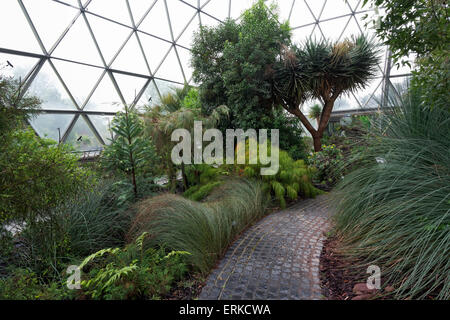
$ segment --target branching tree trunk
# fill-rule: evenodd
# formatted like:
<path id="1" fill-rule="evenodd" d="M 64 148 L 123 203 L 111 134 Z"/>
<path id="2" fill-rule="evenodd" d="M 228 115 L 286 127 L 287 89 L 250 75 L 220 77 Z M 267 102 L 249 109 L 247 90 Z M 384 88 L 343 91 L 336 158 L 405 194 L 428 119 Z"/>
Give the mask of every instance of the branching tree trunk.
<path id="1" fill-rule="evenodd" d="M 280 55 L 281 59 L 274 65 L 273 80 L 274 92 L 282 106 L 289 112 L 298 117 L 313 138 L 315 152 L 320 151 L 322 137 L 330 119 L 334 104 L 338 97 L 343 93 L 349 93 L 366 87 L 369 81 L 373 79 L 377 71 L 377 64 L 379 60 L 377 45 L 373 40 L 361 35 L 351 41 L 347 40 L 335 43 L 324 40 L 319 41 L 311 40 L 307 41 L 303 47 L 283 47 Z M 321 99 L 324 104 L 316 130 L 299 108 L 307 100 Z"/>

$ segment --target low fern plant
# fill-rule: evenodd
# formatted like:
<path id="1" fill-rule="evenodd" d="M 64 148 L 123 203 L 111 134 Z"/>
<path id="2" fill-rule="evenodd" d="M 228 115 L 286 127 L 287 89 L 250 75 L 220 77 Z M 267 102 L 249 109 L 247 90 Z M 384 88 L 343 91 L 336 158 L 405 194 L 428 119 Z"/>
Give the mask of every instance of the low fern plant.
<path id="1" fill-rule="evenodd" d="M 145 248 L 145 238 L 149 236 L 145 231 L 134 243 L 122 248 L 110 248 L 101 250 L 87 257 L 80 265 L 80 269 L 84 271 L 88 271 L 87 279 L 82 281 L 81 283 L 84 294 L 93 299 L 158 299 L 169 292 L 174 282 L 182 279 L 187 271 L 187 266 L 184 261 L 184 256 L 189 255 L 189 252 L 179 251 L 173 251 L 167 254 L 164 248 Z"/>

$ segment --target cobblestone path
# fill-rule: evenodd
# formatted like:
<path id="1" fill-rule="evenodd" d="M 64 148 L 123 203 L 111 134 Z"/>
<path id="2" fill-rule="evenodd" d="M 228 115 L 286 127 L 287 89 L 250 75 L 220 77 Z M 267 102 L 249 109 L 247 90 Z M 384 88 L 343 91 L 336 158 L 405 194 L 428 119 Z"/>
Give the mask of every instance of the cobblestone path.
<path id="1" fill-rule="evenodd" d="M 322 299 L 320 284 L 319 271 L 319 260 L 325 233 L 329 227 L 329 209 L 328 198 L 325 194 L 316 198 L 302 201 L 287 209 L 267 216 L 245 232 L 231 246 L 217 267 L 208 277 L 207 282 L 200 295 L 199 300 L 246 300 L 259 299 L 263 300 L 278 299 L 282 300 L 317 299 Z"/>

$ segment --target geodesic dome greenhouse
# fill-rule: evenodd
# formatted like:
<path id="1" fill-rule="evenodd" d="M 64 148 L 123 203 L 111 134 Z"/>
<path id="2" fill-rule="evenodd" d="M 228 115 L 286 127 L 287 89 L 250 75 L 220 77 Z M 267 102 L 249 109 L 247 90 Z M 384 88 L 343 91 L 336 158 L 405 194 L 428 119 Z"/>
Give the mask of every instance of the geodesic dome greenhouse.
<path id="1" fill-rule="evenodd" d="M 110 139 L 109 123 L 116 112 L 122 109 L 124 105 L 139 106 L 158 103 L 159 97 L 172 88 L 186 84 L 196 85 L 192 80 L 192 70 L 190 66 L 190 47 L 193 34 L 201 26 L 215 26 L 229 18 L 238 19 L 244 10 L 250 7 L 254 1 L 245 0 L 22 0 L 2 0 L 0 15 L 0 63 L 4 66 L 0 72 L 7 75 L 11 75 L 23 82 L 23 93 L 35 95 L 42 99 L 42 107 L 39 115 L 30 121 L 37 134 L 51 138 L 57 141 L 71 143 L 80 151 L 101 149 Z M 382 14 L 382 9 L 362 7 L 362 0 L 278 0 L 280 23 L 289 20 L 294 41 L 300 42 L 311 36 L 318 38 L 322 37 L 335 41 L 361 33 L 373 33 L 373 29 L 366 27 L 365 17 L 375 14 Z M 395 90 L 395 84 L 404 81 L 410 70 L 406 68 L 397 68 L 391 62 L 389 49 L 383 48 L 383 61 L 379 65 L 377 78 L 364 90 L 348 97 L 341 98 L 336 102 L 335 110 L 378 107 L 379 97 L 387 90 Z M 80 136 L 84 137 L 83 141 L 77 141 Z"/>

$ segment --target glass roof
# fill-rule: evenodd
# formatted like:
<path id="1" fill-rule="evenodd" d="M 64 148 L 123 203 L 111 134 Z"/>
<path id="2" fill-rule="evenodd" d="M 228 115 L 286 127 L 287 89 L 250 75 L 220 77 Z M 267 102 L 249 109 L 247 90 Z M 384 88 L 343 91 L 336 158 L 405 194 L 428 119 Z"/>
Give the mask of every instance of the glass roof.
<path id="1" fill-rule="evenodd" d="M 22 81 L 27 92 L 42 98 L 42 113 L 30 122 L 39 135 L 74 144 L 80 151 L 99 148 L 110 140 L 109 126 L 112 116 L 126 104 L 139 106 L 158 102 L 160 96 L 175 86 L 181 86 L 185 83 L 192 84 L 192 70 L 189 64 L 192 35 L 201 25 L 216 26 L 228 18 L 239 19 L 242 12 L 253 4 L 254 0 L 2 0 L 0 15 L 0 65 L 8 60 L 13 67 L 3 68 L 0 72 L 14 76 Z M 278 0 L 280 23 L 289 20 L 295 42 L 300 42 L 310 36 L 338 40 L 361 33 L 372 34 L 373 30 L 365 27 L 364 16 L 372 14 L 374 10 L 362 6 L 362 0 Z M 367 89 L 353 95 L 341 98 L 336 104 L 335 110 L 373 107 L 377 105 L 383 89 L 401 81 L 411 71 L 407 68 L 398 69 L 390 65 L 386 48 L 378 76 Z"/>

